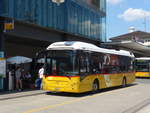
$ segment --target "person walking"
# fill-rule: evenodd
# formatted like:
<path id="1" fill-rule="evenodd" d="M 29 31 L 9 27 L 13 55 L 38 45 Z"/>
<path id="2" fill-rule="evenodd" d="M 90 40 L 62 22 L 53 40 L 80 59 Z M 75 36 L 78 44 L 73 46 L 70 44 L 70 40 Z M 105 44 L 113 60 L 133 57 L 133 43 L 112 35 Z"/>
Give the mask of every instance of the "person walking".
<path id="1" fill-rule="evenodd" d="M 38 88 L 42 89 L 42 82 L 44 71 L 44 67 L 43 66 L 39 69 L 38 76 L 39 76 L 36 82 L 37 85 L 36 85 Z"/>
<path id="2" fill-rule="evenodd" d="M 18 66 L 15 73 L 16 77 L 16 89 L 20 91 L 22 90 L 22 82 L 21 78 L 22 74 L 21 72 L 21 68 Z"/>

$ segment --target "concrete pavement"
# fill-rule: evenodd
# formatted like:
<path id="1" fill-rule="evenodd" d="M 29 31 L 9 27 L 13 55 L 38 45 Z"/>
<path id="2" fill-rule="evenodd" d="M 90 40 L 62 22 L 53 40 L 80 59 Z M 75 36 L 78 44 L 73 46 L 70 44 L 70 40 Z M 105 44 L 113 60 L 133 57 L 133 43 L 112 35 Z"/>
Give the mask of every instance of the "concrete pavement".
<path id="1" fill-rule="evenodd" d="M 135 84 L 133 84 L 128 87 L 124 88 L 113 88 L 102 90 L 99 92 L 95 94 L 86 93 L 83 95 L 73 95 L 66 93 L 55 93 L 43 94 L 46 92 L 39 90 L 35 90 L 12 93 L 10 94 L 15 94 L 15 98 L 13 99 L 9 99 L 1 101 L 0 102 L 1 109 L 0 113 L 13 113 L 11 112 L 20 113 L 71 113 L 150 113 L 150 92 L 148 91 L 150 86 L 150 79 L 148 80 L 142 79 L 138 79 Z M 11 96 L 8 94 L 7 94 L 0 95 L 0 97 L 4 95 L 8 95 Z M 20 96 L 16 98 L 16 95 Z M 34 95 L 36 96 L 31 96 Z M 23 98 L 18 98 L 21 97 Z"/>
<path id="2" fill-rule="evenodd" d="M 135 113 L 150 113 L 150 104 L 146 106 L 137 112 Z"/>
<path id="3" fill-rule="evenodd" d="M 122 113 L 150 113 L 150 99 L 147 99 L 142 102 L 130 108 L 124 112 Z"/>

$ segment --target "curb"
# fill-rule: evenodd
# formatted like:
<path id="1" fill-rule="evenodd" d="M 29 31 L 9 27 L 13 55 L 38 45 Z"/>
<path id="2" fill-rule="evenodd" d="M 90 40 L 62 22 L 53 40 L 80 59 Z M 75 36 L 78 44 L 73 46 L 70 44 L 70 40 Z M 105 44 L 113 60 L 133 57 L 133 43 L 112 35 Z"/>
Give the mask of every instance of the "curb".
<path id="1" fill-rule="evenodd" d="M 1 98 L 0 97 L 0 101 L 2 101 L 6 100 L 19 98 L 24 97 L 33 96 L 40 95 L 45 93 L 45 91 L 40 92 L 42 91 L 33 93 L 31 91 L 31 94 L 23 94 L 11 96 L 11 95 L 7 97 Z M 10 94 L 12 93 L 7 93 Z M 13 94 L 15 94 L 14 92 Z M 3 95 L 5 95 L 4 93 Z M 27 92 L 27 91 L 26 90 L 26 92 Z M 17 93 L 18 93 L 18 92 L 17 91 Z M 23 92 L 22 91 L 22 93 L 23 93 Z M 7 94 L 6 93 L 6 95 L 7 95 Z"/>

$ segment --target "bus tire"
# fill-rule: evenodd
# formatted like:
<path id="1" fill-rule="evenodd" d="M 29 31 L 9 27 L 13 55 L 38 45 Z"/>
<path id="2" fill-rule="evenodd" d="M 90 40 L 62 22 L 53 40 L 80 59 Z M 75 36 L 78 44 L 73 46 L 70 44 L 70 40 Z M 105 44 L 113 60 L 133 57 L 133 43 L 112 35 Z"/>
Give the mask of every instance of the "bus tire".
<path id="1" fill-rule="evenodd" d="M 126 87 L 127 85 L 126 78 L 124 77 L 122 81 L 122 88 Z"/>
<path id="2" fill-rule="evenodd" d="M 94 92 L 94 93 L 98 91 L 99 89 L 99 81 L 96 79 L 95 79 L 92 85 L 92 92 Z"/>

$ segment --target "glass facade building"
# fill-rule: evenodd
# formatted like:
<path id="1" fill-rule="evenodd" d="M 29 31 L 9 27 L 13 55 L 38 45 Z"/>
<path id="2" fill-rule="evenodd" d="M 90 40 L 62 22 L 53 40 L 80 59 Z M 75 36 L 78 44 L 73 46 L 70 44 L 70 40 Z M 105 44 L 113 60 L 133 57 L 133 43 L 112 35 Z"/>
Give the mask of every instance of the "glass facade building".
<path id="1" fill-rule="evenodd" d="M 73 34 L 87 38 L 105 42 L 106 40 L 106 12 L 106 0 L 65 0 L 65 2 L 59 5 L 56 4 L 51 1 L 53 0 L 0 0 L 0 16 L 9 17 L 13 18 L 17 20 L 24 21 L 30 23 L 39 25 L 43 27 L 47 27 L 53 29 L 60 30 L 69 33 Z"/>

